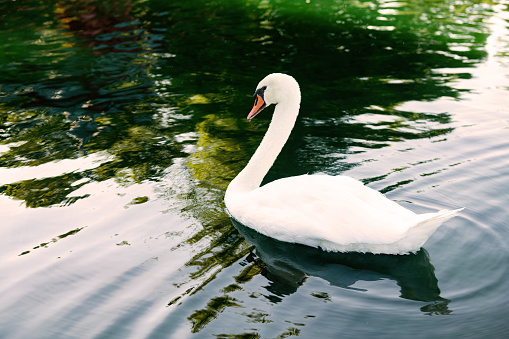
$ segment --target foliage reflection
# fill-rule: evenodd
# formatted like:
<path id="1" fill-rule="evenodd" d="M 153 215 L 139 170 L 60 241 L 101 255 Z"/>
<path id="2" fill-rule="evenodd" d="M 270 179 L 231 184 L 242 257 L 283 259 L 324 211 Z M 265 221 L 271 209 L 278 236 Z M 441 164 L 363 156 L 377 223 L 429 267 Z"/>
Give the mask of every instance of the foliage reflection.
<path id="1" fill-rule="evenodd" d="M 182 294 L 168 303 L 173 307 L 211 281 L 219 271 L 243 260 L 252 260 L 236 278 L 238 286 L 261 274 L 269 280 L 274 304 L 295 291 L 308 275 L 320 275 L 311 268 L 319 262 L 329 259 L 334 267 L 375 267 L 374 272 L 393 277 L 400 285 L 402 298 L 438 303 L 441 307 L 428 306 L 429 312 L 448 314 L 447 301 L 440 297 L 436 278 L 425 250 L 405 259 L 369 260 L 367 256 L 326 256 L 308 248 L 310 259 L 301 267 L 291 260 L 283 269 L 276 260 L 283 260 L 278 246 L 266 251 L 264 241 L 256 246 L 259 259 L 248 254 L 253 248 L 233 226 L 223 211 L 222 195 L 228 183 L 245 164 L 259 142 L 271 117 L 267 114 L 249 124 L 245 121 L 255 84 L 269 72 L 289 72 L 300 81 L 303 92 L 302 113 L 291 139 L 266 179 L 319 171 L 337 174 L 352 165 L 341 161 L 353 146 L 363 152 L 411 139 L 424 139 L 447 135 L 451 131 L 449 114 L 399 111 L 398 104 L 408 101 L 430 101 L 444 96 L 458 98 L 461 92 L 450 84 L 471 76 L 467 70 L 487 56 L 484 47 L 488 34 L 486 22 L 490 14 L 490 3 L 473 1 L 293 1 L 288 0 L 260 1 L 220 0 L 197 5 L 192 1 L 135 0 L 117 1 L 59 0 L 53 4 L 32 0 L 29 7 L 14 2 L 0 2 L 0 42 L 8 52 L 0 54 L 0 143 L 10 148 L 0 155 L 0 168 L 35 166 L 64 159 L 75 159 L 95 152 L 106 152 L 111 156 L 95 168 L 44 178 L 9 183 L 0 187 L 0 193 L 24 201 L 27 207 L 64 206 L 89 197 L 71 195 L 88 182 L 115 179 L 120 184 L 167 180 L 167 169 L 177 162 L 184 163 L 188 172 L 173 182 L 188 181 L 192 184 L 170 188 L 170 193 L 182 201 L 176 212 L 191 215 L 200 223 L 200 230 L 185 242 L 192 244 L 208 238 L 208 243 L 188 263 L 189 279 L 181 283 Z M 207 310 L 190 316 L 197 333 L 221 311 L 236 304 L 233 299 L 213 297 Z M 343 281 L 337 277 L 321 277 L 345 289 L 352 285 L 347 273 Z M 394 266 L 413 267 L 410 278 Z M 32 24 L 17 25 L 28 17 Z M 425 285 L 414 286 L 414 277 Z"/>

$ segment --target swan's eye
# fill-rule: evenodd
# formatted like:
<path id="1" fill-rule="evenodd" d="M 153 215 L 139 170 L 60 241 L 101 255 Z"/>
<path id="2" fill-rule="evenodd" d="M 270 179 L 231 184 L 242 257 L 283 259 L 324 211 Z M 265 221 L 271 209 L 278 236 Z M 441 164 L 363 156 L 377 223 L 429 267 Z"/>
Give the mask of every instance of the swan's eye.
<path id="1" fill-rule="evenodd" d="M 264 97 L 264 93 L 267 88 L 267 86 L 264 86 L 260 88 L 256 90 L 256 91 L 253 96 L 256 100 L 258 95 L 259 96 L 263 99 Z"/>

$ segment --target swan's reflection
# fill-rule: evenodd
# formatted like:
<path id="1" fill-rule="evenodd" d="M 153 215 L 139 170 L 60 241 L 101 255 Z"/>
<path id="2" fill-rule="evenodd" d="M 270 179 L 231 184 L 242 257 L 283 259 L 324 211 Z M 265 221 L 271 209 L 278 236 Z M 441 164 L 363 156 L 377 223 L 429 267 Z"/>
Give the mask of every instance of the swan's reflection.
<path id="1" fill-rule="evenodd" d="M 264 276 L 272 282 L 266 289 L 278 296 L 282 296 L 294 293 L 304 281 L 307 276 L 316 276 L 328 281 L 331 285 L 347 289 L 358 289 L 352 286 L 358 281 L 375 281 L 385 277 L 395 280 L 400 288 L 400 297 L 411 300 L 429 302 L 433 302 L 422 307 L 421 311 L 427 314 L 448 314 L 452 312 L 448 309 L 449 300 L 441 298 L 437 279 L 427 251 L 421 248 L 416 254 L 404 255 L 381 255 L 354 253 L 334 253 L 298 244 L 292 244 L 279 241 L 263 235 L 247 227 L 232 219 L 233 224 L 249 243 L 256 247 L 256 256 L 252 253 L 246 258 L 249 262 L 260 260 L 264 263 Z"/>

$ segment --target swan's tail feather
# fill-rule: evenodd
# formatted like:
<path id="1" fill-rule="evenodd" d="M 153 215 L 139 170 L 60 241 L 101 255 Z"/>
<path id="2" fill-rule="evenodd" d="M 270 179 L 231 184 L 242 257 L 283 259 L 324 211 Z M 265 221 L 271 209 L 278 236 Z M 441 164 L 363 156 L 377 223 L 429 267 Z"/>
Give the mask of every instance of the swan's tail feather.
<path id="1" fill-rule="evenodd" d="M 412 242 L 416 244 L 420 242 L 421 243 L 418 248 L 422 247 L 422 246 L 435 231 L 445 222 L 453 217 L 464 208 L 454 210 L 442 210 L 438 212 L 434 213 L 429 213 L 418 215 L 422 220 L 417 223 L 416 225 L 409 229 L 405 238 Z"/>
<path id="2" fill-rule="evenodd" d="M 464 208 L 453 210 L 444 210 L 434 213 L 428 213 L 419 215 L 416 224 L 407 230 L 401 239 L 392 243 L 383 243 L 379 244 L 365 243 L 339 244 L 325 240 L 320 240 L 318 246 L 326 251 L 353 252 L 370 252 L 376 254 L 380 253 L 389 254 L 407 254 L 417 252 L 438 228 L 445 222 L 453 217 Z"/>
<path id="3" fill-rule="evenodd" d="M 439 226 L 443 223 L 455 216 L 458 213 L 464 209 L 464 208 L 453 210 L 443 210 L 433 213 L 428 213 L 419 215 L 423 220 L 419 221 L 413 228 L 429 227 L 433 225 Z"/>

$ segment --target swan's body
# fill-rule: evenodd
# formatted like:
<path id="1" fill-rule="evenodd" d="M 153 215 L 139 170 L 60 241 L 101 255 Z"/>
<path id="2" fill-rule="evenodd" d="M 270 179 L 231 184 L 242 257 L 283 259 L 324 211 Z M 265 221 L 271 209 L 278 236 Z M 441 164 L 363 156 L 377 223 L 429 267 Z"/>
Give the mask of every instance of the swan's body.
<path id="1" fill-rule="evenodd" d="M 255 94 L 255 105 L 248 116 L 249 121 L 265 107 L 271 104 L 276 104 L 272 121 L 260 145 L 247 165 L 228 186 L 225 196 L 225 203 L 230 215 L 241 223 L 263 234 L 282 241 L 303 244 L 328 250 L 345 252 L 350 251 L 395 254 L 400 254 L 418 251 L 425 242 L 441 224 L 455 215 L 459 210 L 430 213 L 418 215 L 411 211 L 388 199 L 380 193 L 363 185 L 360 181 L 345 176 L 305 175 L 280 179 L 260 187 L 260 184 L 287 140 L 295 123 L 300 104 L 300 90 L 298 84 L 292 77 L 282 74 L 271 74 L 261 81 Z"/>

